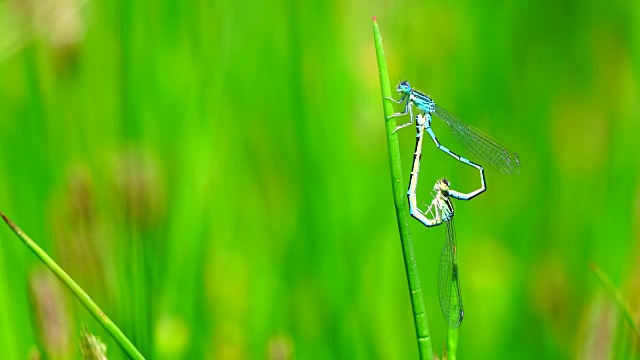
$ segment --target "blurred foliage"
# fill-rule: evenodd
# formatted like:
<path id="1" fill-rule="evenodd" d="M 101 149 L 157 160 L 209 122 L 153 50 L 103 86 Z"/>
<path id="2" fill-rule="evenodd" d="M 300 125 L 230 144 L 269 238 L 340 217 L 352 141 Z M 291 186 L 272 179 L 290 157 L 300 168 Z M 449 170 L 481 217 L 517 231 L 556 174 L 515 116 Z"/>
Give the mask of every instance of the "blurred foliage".
<path id="1" fill-rule="evenodd" d="M 0 12 L 0 207 L 68 271 L 149 358 L 406 359 L 418 356 L 390 189 L 381 102 L 371 31 L 371 15 L 378 15 L 392 80 L 408 79 L 461 119 L 489 133 L 520 154 L 523 173 L 514 177 L 487 170 L 488 192 L 470 202 L 458 202 L 456 218 L 460 272 L 466 315 L 460 330 L 459 358 L 638 358 L 638 343 L 587 265 L 593 260 L 611 277 L 637 313 L 640 302 L 640 150 L 640 4 L 631 1 L 453 2 L 304 2 L 156 1 L 2 0 Z M 30 352 L 50 354 L 57 349 L 80 358 L 79 336 L 84 323 L 106 343 L 110 358 L 124 357 L 119 348 L 64 289 L 47 299 L 66 322 L 62 329 L 74 346 L 39 340 L 42 300 L 29 301 L 39 262 L 7 229 L 0 231 L 0 346 L 4 358 L 24 359 Z M 435 294 L 437 265 L 445 229 L 427 229 L 411 223 L 434 344 L 442 344 L 446 333 Z M 421 175 L 423 202 L 436 179 L 446 175 L 457 189 L 472 189 L 477 178 L 473 171 L 426 147 Z M 400 133 L 407 178 L 416 133 L 408 129 Z M 437 121 L 434 128 L 443 144 L 460 151 Z"/>

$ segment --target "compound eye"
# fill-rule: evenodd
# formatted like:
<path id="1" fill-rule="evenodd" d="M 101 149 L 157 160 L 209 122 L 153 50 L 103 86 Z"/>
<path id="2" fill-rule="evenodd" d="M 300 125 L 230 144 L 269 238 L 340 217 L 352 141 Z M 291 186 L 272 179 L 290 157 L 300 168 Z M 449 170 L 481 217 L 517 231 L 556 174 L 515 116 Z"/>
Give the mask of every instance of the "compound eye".
<path id="1" fill-rule="evenodd" d="M 440 180 L 439 179 L 438 186 L 442 191 L 448 191 L 450 187 L 450 185 L 449 181 L 445 178 L 444 178 Z"/>

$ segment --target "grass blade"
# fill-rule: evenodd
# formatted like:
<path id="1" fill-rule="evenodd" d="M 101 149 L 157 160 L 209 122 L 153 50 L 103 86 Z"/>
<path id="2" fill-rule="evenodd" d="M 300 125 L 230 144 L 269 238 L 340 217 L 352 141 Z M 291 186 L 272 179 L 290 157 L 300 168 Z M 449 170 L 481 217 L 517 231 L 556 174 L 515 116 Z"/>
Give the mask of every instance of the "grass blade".
<path id="1" fill-rule="evenodd" d="M 603 271 L 594 263 L 590 263 L 589 265 L 591 269 L 599 280 L 603 285 L 606 291 L 614 298 L 623 314 L 628 324 L 639 339 L 640 339 L 640 331 L 636 322 L 637 316 L 629 304 L 624 298 L 621 292 L 615 287 L 613 283 Z"/>
<path id="2" fill-rule="evenodd" d="M 94 317 L 114 339 L 128 356 L 132 359 L 145 359 L 142 355 L 121 331 L 102 311 L 75 281 L 43 250 L 28 236 L 24 232 L 2 213 L 0 213 L 3 219 L 12 230 L 43 262 L 71 291 Z"/>
<path id="3" fill-rule="evenodd" d="M 382 96 L 383 110 L 385 117 L 386 133 L 391 176 L 391 181 L 397 221 L 408 282 L 420 357 L 420 359 L 434 359 L 433 350 L 427 318 L 418 272 L 409 226 L 408 203 L 404 186 L 398 140 L 397 135 L 393 133 L 396 127 L 396 119 L 388 117 L 395 112 L 391 103 L 384 98 L 392 96 L 391 91 L 380 31 L 375 16 L 373 22 L 373 32 Z"/>
<path id="4" fill-rule="evenodd" d="M 457 349 L 458 341 L 458 332 L 459 328 L 451 328 L 451 326 L 448 330 L 447 341 L 447 355 L 448 353 L 447 359 L 450 360 L 456 360 Z"/>

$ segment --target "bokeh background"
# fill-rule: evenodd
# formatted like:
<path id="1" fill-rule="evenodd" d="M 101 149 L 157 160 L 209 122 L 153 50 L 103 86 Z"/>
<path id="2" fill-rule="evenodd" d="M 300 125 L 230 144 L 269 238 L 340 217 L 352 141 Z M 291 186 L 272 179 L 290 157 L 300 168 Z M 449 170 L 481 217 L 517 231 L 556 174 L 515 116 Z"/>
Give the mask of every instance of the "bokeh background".
<path id="1" fill-rule="evenodd" d="M 460 359 L 576 359 L 639 358 L 638 345 L 618 309 L 587 265 L 592 261 L 602 267 L 636 311 L 640 311 L 640 186 L 638 138 L 640 134 L 640 5 L 632 1 L 449 2 L 289 1 L 191 1 L 5 0 L 0 2 L 0 208 L 60 263 L 150 359 L 417 359 L 414 329 L 392 199 L 380 90 L 373 46 L 371 16 L 378 16 L 392 83 L 406 78 L 460 118 L 490 134 L 521 155 L 522 174 L 509 176 L 487 169 L 488 192 L 470 202 L 458 202 L 456 216 L 460 273 L 466 315 L 460 330 Z M 49 359 L 79 358 L 79 333 L 84 325 L 107 344 L 110 358 L 124 358 L 122 351 L 7 227 L 0 231 L 0 358 L 19 359 L 39 353 Z M 413 220 L 411 227 L 436 352 L 441 353 L 446 331 L 437 300 L 437 269 L 445 228 L 426 229 Z M 467 191 L 477 186 L 477 172 L 452 160 L 426 143 L 419 196 L 427 203 L 434 180 L 446 175 L 458 190 Z M 399 134 L 406 182 L 416 134 L 410 127 Z M 460 152 L 441 122 L 433 123 L 441 142 Z"/>

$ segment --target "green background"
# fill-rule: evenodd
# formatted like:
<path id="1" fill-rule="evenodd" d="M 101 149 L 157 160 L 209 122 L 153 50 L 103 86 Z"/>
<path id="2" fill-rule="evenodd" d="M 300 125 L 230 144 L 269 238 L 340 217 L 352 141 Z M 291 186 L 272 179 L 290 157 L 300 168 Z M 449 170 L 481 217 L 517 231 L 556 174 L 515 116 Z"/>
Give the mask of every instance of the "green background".
<path id="1" fill-rule="evenodd" d="M 456 202 L 459 266 L 465 309 L 458 350 L 460 359 L 638 358 L 638 342 L 587 264 L 595 262 L 609 275 L 637 312 L 640 299 L 640 147 L 640 4 L 631 1 L 439 2 L 157 1 L 47 0 L 39 4 L 0 0 L 0 208 L 57 260 L 149 358 L 274 359 L 406 359 L 418 356 L 392 196 L 380 91 L 372 37 L 371 15 L 378 16 L 392 82 L 406 79 L 466 122 L 485 131 L 521 155 L 522 174 L 508 176 L 487 168 L 487 192 L 470 202 Z M 0 231 L 0 349 L 3 358 L 23 359 L 37 348 L 50 359 L 79 357 L 79 333 L 84 323 L 107 343 L 109 358 L 124 358 L 119 348 L 66 290 L 47 277 L 38 259 L 6 228 Z M 437 265 L 446 230 L 410 222 L 434 344 L 441 354 L 446 331 L 437 300 Z M 425 144 L 419 199 L 426 203 L 434 180 L 447 175 L 456 190 L 469 191 L 477 186 L 477 173 Z M 416 131 L 409 127 L 399 133 L 407 181 Z M 434 129 L 443 144 L 464 154 L 441 123 L 434 119 Z"/>

